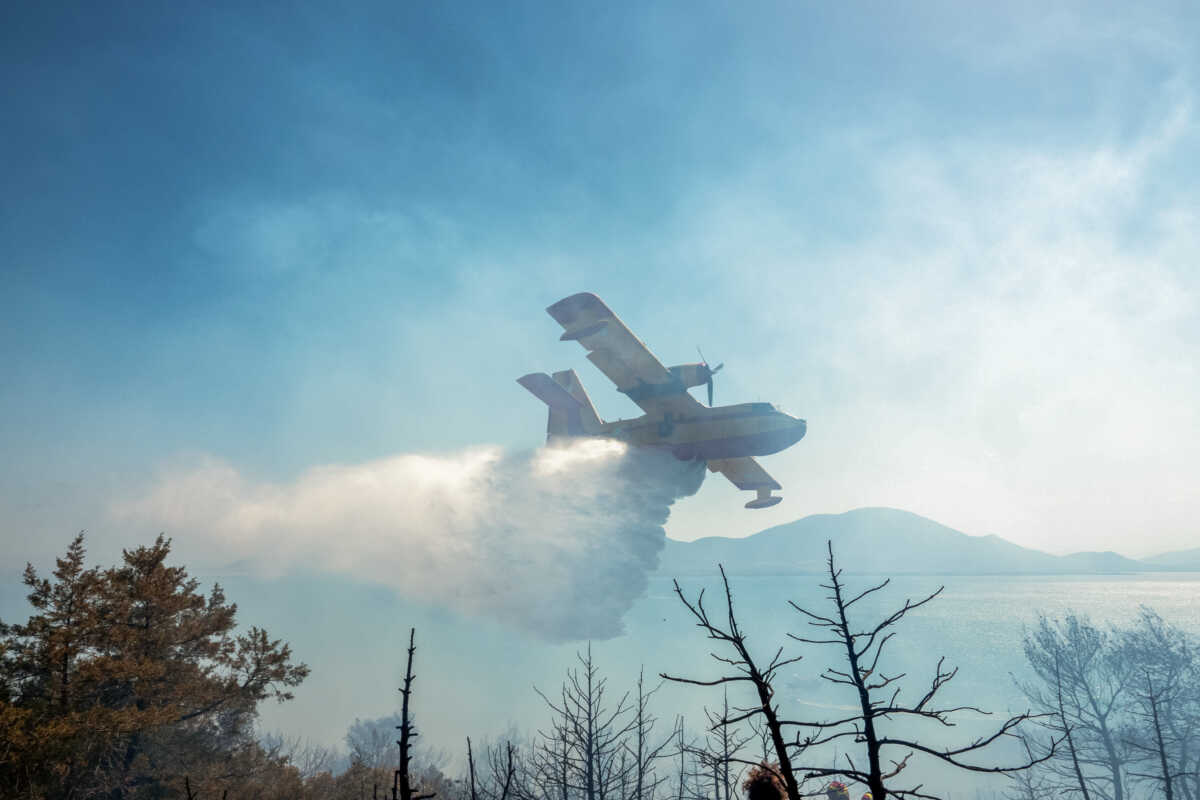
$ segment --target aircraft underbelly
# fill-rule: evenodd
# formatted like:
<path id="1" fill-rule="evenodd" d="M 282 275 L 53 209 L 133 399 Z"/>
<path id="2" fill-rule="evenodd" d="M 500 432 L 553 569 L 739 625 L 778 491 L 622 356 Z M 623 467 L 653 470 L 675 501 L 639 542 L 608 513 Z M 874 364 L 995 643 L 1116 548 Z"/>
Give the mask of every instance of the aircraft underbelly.
<path id="1" fill-rule="evenodd" d="M 691 429 L 682 440 L 674 443 L 673 449 L 677 457 L 684 459 L 699 459 L 708 460 L 769 455 L 785 449 L 801 439 L 805 433 L 805 425 L 780 425 L 761 422 L 754 423 L 748 421 L 734 424 L 728 422 Z"/>
<path id="2" fill-rule="evenodd" d="M 785 449 L 800 440 L 805 434 L 805 425 L 778 425 L 765 420 L 740 419 L 698 424 L 685 422 L 669 425 L 641 422 L 631 425 L 615 425 L 604 433 L 634 446 L 670 448 L 677 457 L 686 460 L 697 459 L 708 460 L 769 455 Z"/>
<path id="3" fill-rule="evenodd" d="M 799 439 L 792 430 L 770 430 L 766 431 L 727 436 L 696 442 L 692 446 L 696 452 L 693 457 L 708 460 L 749 456 L 764 456 L 778 452 L 788 447 Z"/>

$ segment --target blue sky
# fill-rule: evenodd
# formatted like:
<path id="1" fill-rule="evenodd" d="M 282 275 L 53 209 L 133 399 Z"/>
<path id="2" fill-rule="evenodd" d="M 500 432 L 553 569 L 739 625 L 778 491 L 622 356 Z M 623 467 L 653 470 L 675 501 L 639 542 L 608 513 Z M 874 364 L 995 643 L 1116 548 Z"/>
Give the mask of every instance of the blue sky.
<path id="1" fill-rule="evenodd" d="M 544 431 L 544 409 L 512 381 L 524 372 L 576 367 L 606 417 L 635 413 L 558 333 L 543 307 L 577 290 L 598 292 L 667 364 L 694 360 L 696 345 L 727 366 L 717 381 L 717 402 L 772 400 L 810 423 L 806 440 L 763 463 L 784 485 L 785 504 L 752 517 L 735 490 L 713 481 L 679 505 L 668 526 L 670 536 L 741 535 L 804 515 L 878 504 L 907 508 L 972 533 L 991 533 L 1053 551 L 1112 548 L 1132 555 L 1195 545 L 1200 434 L 1197 67 L 1200 15 L 1193 4 L 945 4 L 620 4 L 564 9 L 545 4 L 302 4 L 255 8 L 224 4 L 115 4 L 93 9 L 36 4 L 7 10 L 1 32 L 4 189 L 0 196 L 0 537 L 14 560 L 48 557 L 81 528 L 92 530 L 100 553 L 154 533 L 114 518 L 111 509 L 197 459 L 219 460 L 250 481 L 286 485 L 314 467 L 481 446 L 536 447 Z"/>

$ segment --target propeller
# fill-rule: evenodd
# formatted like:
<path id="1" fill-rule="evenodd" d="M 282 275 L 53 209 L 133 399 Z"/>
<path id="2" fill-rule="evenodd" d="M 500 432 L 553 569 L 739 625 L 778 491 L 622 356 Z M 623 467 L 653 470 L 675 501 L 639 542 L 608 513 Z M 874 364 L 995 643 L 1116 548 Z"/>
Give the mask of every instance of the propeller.
<path id="1" fill-rule="evenodd" d="M 723 362 L 719 364 L 714 368 L 710 368 L 706 359 L 699 346 L 697 346 L 697 351 L 701 359 L 702 364 L 708 372 L 706 383 L 708 399 L 708 406 L 712 408 L 713 402 L 713 376 L 723 368 Z"/>

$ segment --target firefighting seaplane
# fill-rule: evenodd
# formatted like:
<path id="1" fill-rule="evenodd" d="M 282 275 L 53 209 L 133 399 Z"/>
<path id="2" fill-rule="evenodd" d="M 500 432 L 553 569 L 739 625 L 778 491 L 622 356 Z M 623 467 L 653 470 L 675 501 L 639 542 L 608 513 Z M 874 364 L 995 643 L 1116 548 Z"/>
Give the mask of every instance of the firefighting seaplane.
<path id="1" fill-rule="evenodd" d="M 806 421 L 790 416 L 765 401 L 712 407 L 713 377 L 724 365 L 711 366 L 705 361 L 666 368 L 596 294 L 578 293 L 548 306 L 547 311 L 564 329 L 560 341 L 578 341 L 588 352 L 587 358 L 616 384 L 617 389 L 646 412 L 641 417 L 609 423 L 601 420 L 574 370 L 528 374 L 516 380 L 550 408 L 546 439 L 551 443 L 570 437 L 607 437 L 633 446 L 667 448 L 681 461 L 704 460 L 709 471 L 721 473 L 740 489 L 758 493 L 744 506 L 753 510 L 773 506 L 783 499 L 771 492 L 783 488 L 753 458 L 779 452 L 800 440 L 806 434 Z M 688 388 L 707 385 L 708 406 L 703 405 L 688 392 Z"/>

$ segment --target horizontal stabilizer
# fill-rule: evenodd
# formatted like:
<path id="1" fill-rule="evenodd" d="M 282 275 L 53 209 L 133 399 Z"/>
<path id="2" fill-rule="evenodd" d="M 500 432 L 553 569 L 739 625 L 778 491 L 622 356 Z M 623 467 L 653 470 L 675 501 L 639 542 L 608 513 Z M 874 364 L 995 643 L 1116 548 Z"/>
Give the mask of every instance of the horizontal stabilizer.
<path id="1" fill-rule="evenodd" d="M 560 336 L 560 341 L 572 341 L 582 339 L 598 333 L 604 330 L 608 324 L 607 320 L 602 320 L 597 323 L 580 328 L 567 331 Z"/>
<path id="2" fill-rule="evenodd" d="M 583 405 L 562 386 L 545 373 L 531 373 L 517 379 L 517 382 L 553 409 L 568 411 L 578 411 Z"/>

